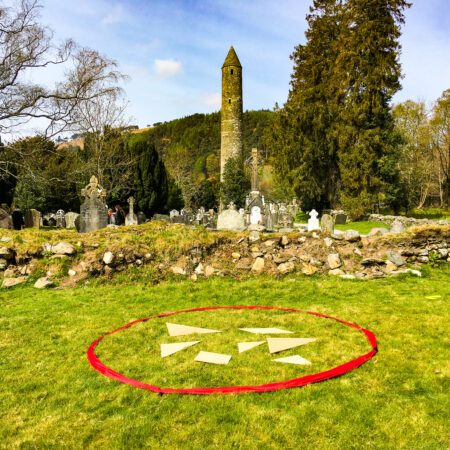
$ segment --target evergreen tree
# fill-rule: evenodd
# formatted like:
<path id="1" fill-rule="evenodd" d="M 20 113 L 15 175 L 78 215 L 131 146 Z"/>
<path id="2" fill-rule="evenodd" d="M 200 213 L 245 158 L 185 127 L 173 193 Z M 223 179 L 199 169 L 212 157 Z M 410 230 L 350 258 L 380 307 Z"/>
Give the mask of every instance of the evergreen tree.
<path id="1" fill-rule="evenodd" d="M 357 216 L 369 211 L 378 203 L 380 191 L 397 179 L 384 164 L 392 167 L 392 159 L 397 154 L 398 137 L 394 131 L 394 123 L 390 110 L 390 102 L 394 94 L 400 89 L 401 67 L 398 58 L 400 47 L 398 40 L 400 36 L 400 26 L 404 21 L 403 10 L 410 5 L 404 0 L 348 0 L 345 5 L 340 40 L 340 55 L 336 65 L 336 78 L 340 84 L 340 92 L 345 95 L 343 105 L 340 109 L 339 119 L 336 124 L 339 137 L 339 166 L 341 177 L 341 201 L 344 207 Z M 390 174 L 387 178 L 383 179 L 383 174 Z"/>
<path id="2" fill-rule="evenodd" d="M 181 190 L 172 177 L 168 174 L 168 197 L 166 206 L 164 211 L 168 212 L 174 209 L 180 210 L 184 207 L 184 203 L 182 198 L 182 194 Z"/>
<path id="3" fill-rule="evenodd" d="M 223 180 L 221 184 L 221 200 L 224 205 L 228 205 L 232 201 L 238 209 L 245 206 L 245 198 L 250 190 L 251 185 L 249 176 L 245 173 L 243 157 L 229 158 L 227 161 L 224 167 Z"/>
<path id="4" fill-rule="evenodd" d="M 278 180 L 292 185 L 304 208 L 320 208 L 333 206 L 337 199 L 339 175 L 337 156 L 337 142 L 335 130 L 335 124 L 339 103 L 339 92 L 334 79 L 334 69 L 339 50 L 338 45 L 339 41 L 342 6 L 340 0 L 315 0 L 307 18 L 309 27 L 306 33 L 307 41 L 305 45 L 298 45 L 291 57 L 294 62 L 294 70 L 291 76 L 291 87 L 287 102 L 282 110 L 277 109 L 265 134 L 265 144 L 270 151 Z"/>
<path id="5" fill-rule="evenodd" d="M 163 162 L 160 160 L 154 144 L 150 144 L 144 141 L 137 141 L 133 147 L 134 152 L 138 155 L 138 160 L 136 164 L 135 177 L 135 197 L 138 208 L 144 212 L 149 217 L 156 213 L 165 212 L 169 193 L 168 178 Z"/>

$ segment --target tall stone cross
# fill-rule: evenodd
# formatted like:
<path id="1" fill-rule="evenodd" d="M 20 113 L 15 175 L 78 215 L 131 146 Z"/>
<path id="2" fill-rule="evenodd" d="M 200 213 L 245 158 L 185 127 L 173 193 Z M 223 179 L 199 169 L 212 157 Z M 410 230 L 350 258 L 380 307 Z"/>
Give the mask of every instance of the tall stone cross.
<path id="1" fill-rule="evenodd" d="M 132 218 L 134 214 L 134 199 L 133 197 L 129 197 L 128 199 L 129 209 L 129 214 L 130 214 Z"/>
<path id="2" fill-rule="evenodd" d="M 259 155 L 258 148 L 252 148 L 251 157 L 246 160 L 247 164 L 251 169 L 251 192 L 258 192 L 259 188 L 258 177 L 259 167 L 263 166 L 263 162 Z"/>

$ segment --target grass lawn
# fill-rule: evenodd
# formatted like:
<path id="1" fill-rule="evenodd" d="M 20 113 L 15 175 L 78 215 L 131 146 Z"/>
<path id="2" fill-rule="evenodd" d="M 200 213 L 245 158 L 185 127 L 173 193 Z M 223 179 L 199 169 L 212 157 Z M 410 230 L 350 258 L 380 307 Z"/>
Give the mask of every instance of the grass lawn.
<path id="1" fill-rule="evenodd" d="M 73 289 L 39 291 L 27 285 L 0 291 L 0 447 L 134 448 L 138 447 L 195 448 L 353 448 L 357 447 L 398 448 L 448 448 L 449 370 L 448 306 L 450 269 L 448 265 L 437 269 L 423 269 L 424 276 L 362 281 L 321 277 L 289 276 L 282 280 L 259 277 L 242 282 L 217 278 L 199 282 L 184 281 L 151 286 L 144 281 L 126 282 L 124 274 L 113 285 L 91 280 L 90 285 Z M 340 377 L 304 387 L 258 394 L 194 396 L 190 395 L 159 395 L 123 384 L 99 374 L 87 363 L 87 347 L 100 336 L 133 320 L 164 312 L 204 306 L 254 304 L 296 308 L 320 312 L 357 324 L 374 332 L 378 340 L 379 353 L 364 365 Z M 233 384 L 259 384 L 287 379 L 327 369 L 369 351 L 370 347 L 362 333 L 334 321 L 298 313 L 218 310 L 209 312 L 184 313 L 161 319 L 152 319 L 107 337 L 97 346 L 96 353 L 104 363 L 128 376 L 164 387 L 219 386 Z M 240 355 L 237 351 L 237 341 L 264 340 L 260 335 L 250 335 L 235 329 L 239 327 L 277 327 L 294 331 L 293 337 L 315 337 L 318 341 L 281 353 L 278 357 L 298 354 L 312 362 L 311 367 L 272 363 L 265 344 Z M 224 330 L 219 334 L 168 337 L 165 321 Z M 193 362 L 199 350 L 233 354 L 229 366 L 216 366 Z M 163 359 L 159 355 L 159 344 L 200 339 L 201 343 Z"/>
<path id="2" fill-rule="evenodd" d="M 362 221 L 357 222 L 352 222 L 342 225 L 335 225 L 335 229 L 343 231 L 351 229 L 357 231 L 361 234 L 365 235 L 369 233 L 372 228 L 389 228 L 389 225 L 382 223 L 378 222 Z"/>

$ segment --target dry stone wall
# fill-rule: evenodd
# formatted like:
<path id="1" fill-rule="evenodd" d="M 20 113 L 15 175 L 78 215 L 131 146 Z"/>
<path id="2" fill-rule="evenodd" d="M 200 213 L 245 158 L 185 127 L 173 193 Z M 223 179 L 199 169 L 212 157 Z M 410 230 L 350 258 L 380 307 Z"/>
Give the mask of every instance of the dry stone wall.
<path id="1" fill-rule="evenodd" d="M 270 234 L 255 231 L 237 234 L 235 238 L 218 236 L 212 244 L 195 245 L 182 249 L 175 255 L 169 251 L 165 253 L 151 253 L 143 251 L 136 245 L 111 245 L 98 250 L 99 244 L 78 242 L 76 246 L 68 242 L 46 243 L 36 250 L 22 253 L 4 237 L 0 243 L 0 272 L 3 276 L 2 286 L 7 287 L 15 284 L 14 279 L 26 280 L 29 276 L 34 274 L 43 258 L 47 261 L 65 259 L 69 261 L 69 270 L 62 278 L 64 283 L 69 285 L 93 276 L 111 277 L 115 272 L 121 272 L 127 269 L 148 266 L 157 274 L 158 281 L 173 276 L 189 277 L 194 281 L 200 277 L 229 276 L 239 279 L 243 277 L 265 273 L 276 276 L 297 272 L 308 275 L 323 274 L 352 278 L 380 278 L 410 272 L 420 275 L 421 264 L 450 262 L 450 225 L 398 235 L 388 235 L 364 237 L 353 231 L 338 235 L 323 233 L 318 230 L 310 233 Z M 35 287 L 50 287 L 54 285 L 52 276 L 62 276 L 49 270 L 45 278 Z"/>

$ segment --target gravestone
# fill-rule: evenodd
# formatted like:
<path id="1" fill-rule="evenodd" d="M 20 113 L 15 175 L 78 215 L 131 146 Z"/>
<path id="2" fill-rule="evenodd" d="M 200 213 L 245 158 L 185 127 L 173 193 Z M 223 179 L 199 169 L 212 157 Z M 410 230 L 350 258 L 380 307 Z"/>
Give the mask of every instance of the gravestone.
<path id="1" fill-rule="evenodd" d="M 13 225 L 12 220 L 10 216 L 7 211 L 1 208 L 0 209 L 0 228 L 3 229 L 13 229 Z"/>
<path id="2" fill-rule="evenodd" d="M 107 208 L 104 199 L 106 194 L 101 186 L 100 186 L 96 177 L 92 176 L 88 185 L 81 192 L 85 199 L 84 203 L 80 206 L 80 232 L 85 233 L 104 228 L 108 225 L 108 217 Z"/>
<path id="3" fill-rule="evenodd" d="M 137 219 L 138 225 L 142 224 L 146 222 L 146 217 L 144 213 L 145 212 L 139 211 L 137 214 Z"/>
<path id="4" fill-rule="evenodd" d="M 250 220 L 250 224 L 256 224 L 261 223 L 261 208 L 258 206 L 253 206 L 251 209 Z"/>
<path id="5" fill-rule="evenodd" d="M 75 226 L 75 221 L 79 214 L 74 212 L 69 212 L 65 214 L 66 228 L 74 228 Z"/>
<path id="6" fill-rule="evenodd" d="M 56 226 L 59 228 L 66 228 L 65 214 L 63 210 L 61 209 L 59 210 L 58 210 L 55 216 L 56 222 Z"/>
<path id="7" fill-rule="evenodd" d="M 330 234 L 334 233 L 334 221 L 332 216 L 328 214 L 323 214 L 321 220 L 321 228 L 322 232 L 330 233 Z"/>
<path id="8" fill-rule="evenodd" d="M 313 209 L 309 214 L 310 218 L 308 221 L 308 231 L 318 230 L 320 228 L 319 226 L 318 213 L 317 211 Z"/>
<path id="9" fill-rule="evenodd" d="M 169 215 L 171 219 L 174 217 L 178 216 L 181 214 L 177 211 L 179 210 L 174 209 L 170 211 Z"/>
<path id="10" fill-rule="evenodd" d="M 228 206 L 228 208 L 220 213 L 218 217 L 217 224 L 217 229 L 219 230 L 226 229 L 224 230 L 243 231 L 246 227 L 245 220 L 244 216 L 240 214 L 236 209 L 236 207 L 232 201 Z"/>
<path id="11" fill-rule="evenodd" d="M 82 215 L 78 214 L 74 221 L 75 229 L 76 227 L 77 232 L 80 232 L 81 226 L 81 216 Z"/>
<path id="12" fill-rule="evenodd" d="M 134 213 L 134 199 L 135 198 L 131 197 L 128 199 L 129 207 L 129 212 L 125 218 L 125 225 L 136 225 L 138 224 L 138 220 L 136 215 Z"/>
<path id="13" fill-rule="evenodd" d="M 41 218 L 41 213 L 38 211 L 34 209 L 30 209 L 25 211 L 24 218 L 24 227 L 27 228 L 34 228 L 38 229 L 40 228 Z"/>
<path id="14" fill-rule="evenodd" d="M 337 225 L 346 224 L 347 220 L 347 214 L 343 213 L 339 213 L 335 215 L 335 224 Z"/>

